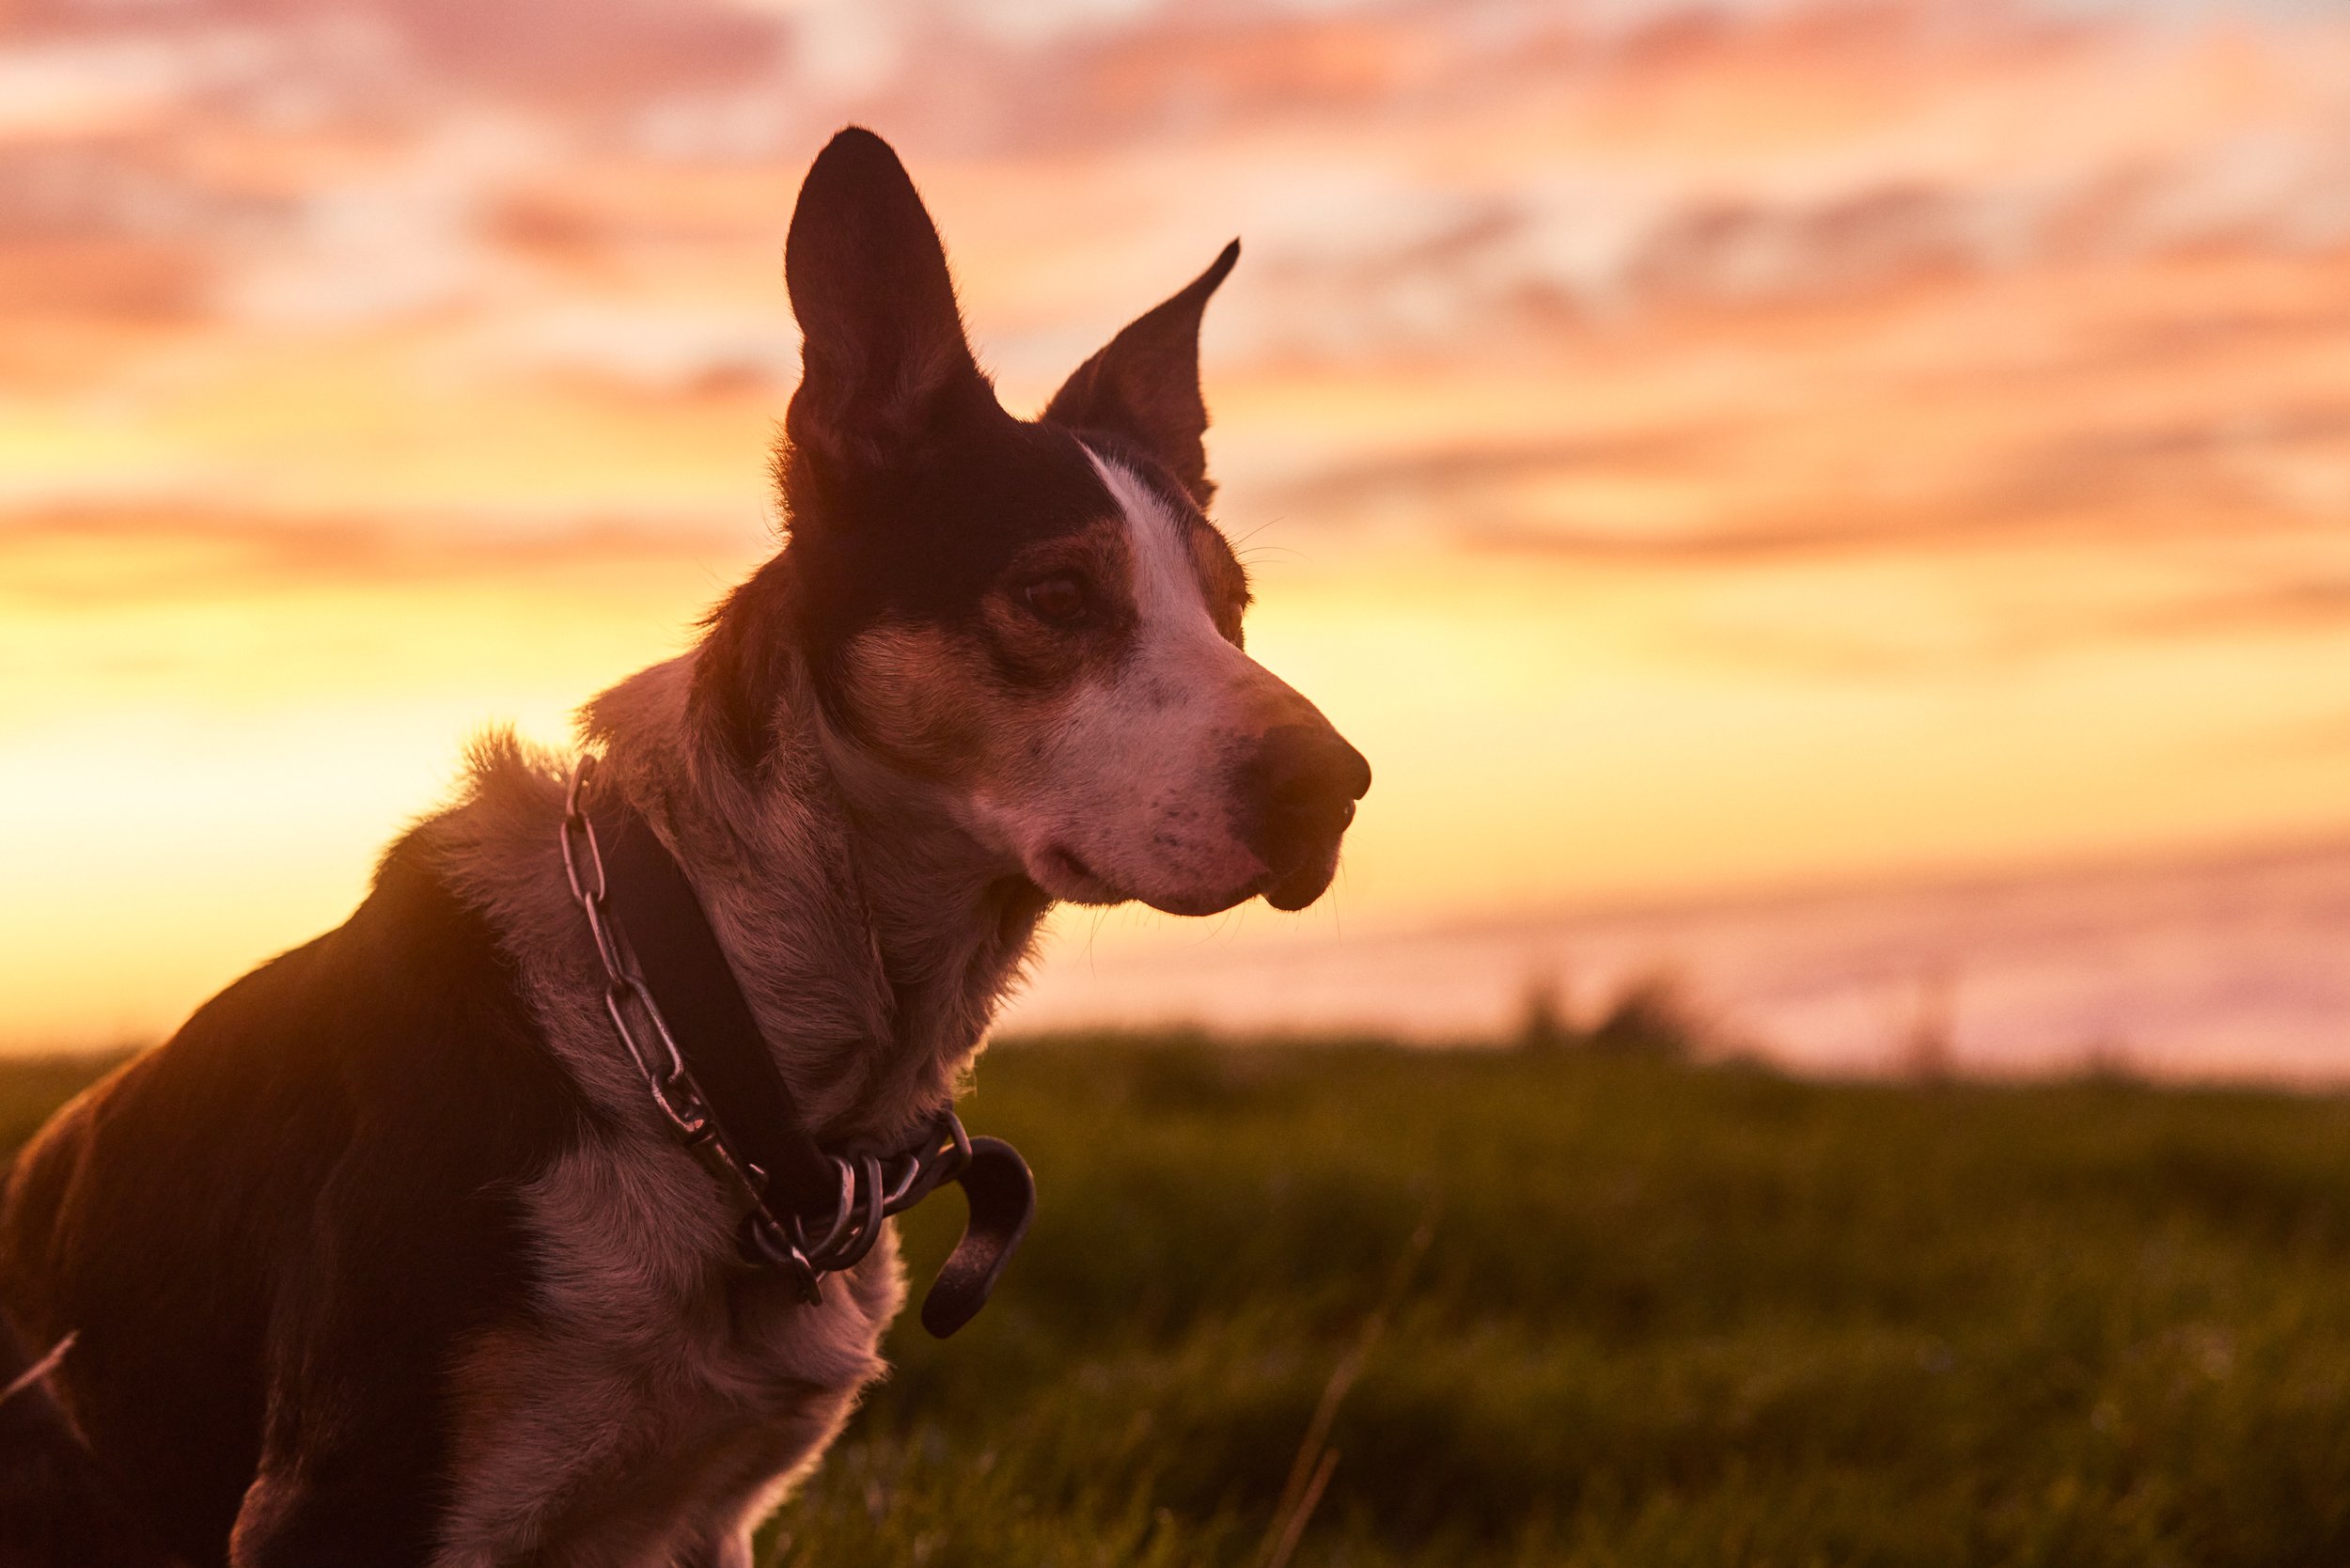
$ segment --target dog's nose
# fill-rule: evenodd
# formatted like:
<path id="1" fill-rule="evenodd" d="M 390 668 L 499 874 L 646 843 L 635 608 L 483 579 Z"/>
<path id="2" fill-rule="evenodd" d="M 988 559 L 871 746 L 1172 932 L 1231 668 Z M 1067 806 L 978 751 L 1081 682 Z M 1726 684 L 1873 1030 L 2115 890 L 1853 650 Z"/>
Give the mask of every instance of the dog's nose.
<path id="1" fill-rule="evenodd" d="M 1324 726 L 1292 725 L 1276 728 L 1261 742 L 1263 774 L 1270 800 L 1277 810 L 1312 812 L 1342 808 L 1365 796 L 1371 785 L 1371 771 L 1366 759 L 1334 730 Z"/>
<path id="2" fill-rule="evenodd" d="M 1353 819 L 1355 805 L 1371 788 L 1371 769 L 1365 758 L 1326 724 L 1279 726 L 1265 733 L 1244 768 L 1254 821 L 1247 839 L 1266 866 L 1282 870 L 1336 839 Z"/>

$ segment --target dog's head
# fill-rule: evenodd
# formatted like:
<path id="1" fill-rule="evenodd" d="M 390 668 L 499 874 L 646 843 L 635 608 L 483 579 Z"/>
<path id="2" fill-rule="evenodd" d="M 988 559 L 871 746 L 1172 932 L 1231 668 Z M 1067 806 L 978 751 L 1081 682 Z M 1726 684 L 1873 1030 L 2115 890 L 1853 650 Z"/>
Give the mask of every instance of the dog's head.
<path id="1" fill-rule="evenodd" d="M 789 525 L 788 547 L 721 608 L 697 670 L 696 700 L 742 767 L 764 767 L 776 745 L 782 670 L 805 671 L 835 732 L 948 808 L 971 839 L 1054 898 L 1094 904 L 1137 900 L 1176 914 L 1212 914 L 1260 893 L 1279 908 L 1303 908 L 1325 890 L 1370 768 L 1313 706 L 1242 651 L 1246 575 L 1209 519 L 1197 338 L 1204 304 L 1237 259 L 1235 243 L 1194 282 L 1124 329 L 1073 374 L 1034 422 L 1005 413 L 968 347 L 936 230 L 901 165 L 879 137 L 853 129 L 834 138 L 808 173 L 789 234 L 786 280 L 804 336 L 804 378 L 791 401 L 776 469 Z"/>

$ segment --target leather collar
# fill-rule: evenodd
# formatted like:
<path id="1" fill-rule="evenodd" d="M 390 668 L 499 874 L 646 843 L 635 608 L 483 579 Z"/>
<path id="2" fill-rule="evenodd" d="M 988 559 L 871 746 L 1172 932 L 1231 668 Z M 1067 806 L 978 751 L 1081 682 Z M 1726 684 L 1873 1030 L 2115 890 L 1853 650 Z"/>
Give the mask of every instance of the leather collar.
<path id="1" fill-rule="evenodd" d="M 742 1211 L 741 1251 L 748 1265 L 784 1272 L 807 1302 L 820 1301 L 822 1277 L 855 1265 L 878 1240 L 884 1222 L 949 1181 L 962 1184 L 970 1209 L 964 1231 L 924 1298 L 923 1325 L 942 1339 L 967 1323 L 983 1306 L 1034 1216 L 1034 1181 L 1017 1152 L 999 1139 L 968 1137 L 948 1105 L 908 1144 L 884 1152 L 827 1150 L 814 1137 L 782 1076 L 689 877 L 643 816 L 614 790 L 594 788 L 595 758 L 587 756 L 573 770 L 561 833 L 566 870 L 606 973 L 606 1011 L 658 1108 L 686 1148 L 728 1189 Z"/>

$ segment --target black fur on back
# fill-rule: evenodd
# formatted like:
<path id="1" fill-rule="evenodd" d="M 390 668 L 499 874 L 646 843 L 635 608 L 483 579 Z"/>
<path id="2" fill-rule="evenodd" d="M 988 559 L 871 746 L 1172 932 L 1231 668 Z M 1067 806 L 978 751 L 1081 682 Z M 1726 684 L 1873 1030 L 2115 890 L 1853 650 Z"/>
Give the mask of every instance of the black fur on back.
<path id="1" fill-rule="evenodd" d="M 388 855 L 369 897 L 343 927 L 254 971 L 200 1009 L 170 1042 L 128 1064 L 58 1119 L 23 1157 L 0 1221 L 0 1306 L 24 1345 L 79 1336 L 54 1382 L 108 1492 L 178 1555 L 197 1565 L 226 1562 L 229 1531 L 266 1452 L 303 1451 L 314 1504 L 280 1540 L 275 1562 L 418 1561 L 448 1482 L 449 1372 L 460 1349 L 479 1329 L 526 1314 L 529 1270 L 512 1193 L 577 1138 L 588 1111 L 543 1045 L 489 925 L 443 886 L 418 836 Z M 0 1428 L 0 1445 L 39 1444 L 33 1419 Z M 0 1470 L 33 1450 L 0 1446 Z"/>

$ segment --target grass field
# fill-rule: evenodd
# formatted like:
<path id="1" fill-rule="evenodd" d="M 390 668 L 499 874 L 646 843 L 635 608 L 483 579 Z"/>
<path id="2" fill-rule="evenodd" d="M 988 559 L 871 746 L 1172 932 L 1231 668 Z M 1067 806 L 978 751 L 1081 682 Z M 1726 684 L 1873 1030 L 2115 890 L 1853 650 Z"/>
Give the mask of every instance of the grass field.
<path id="1" fill-rule="evenodd" d="M 1832 1085 L 1587 1048 L 1420 1054 L 1369 1044 L 1217 1049 L 1192 1042 L 1066 1041 L 1001 1046 L 985 1060 L 965 1120 L 1024 1148 L 1043 1193 L 1040 1222 L 994 1306 L 957 1341 L 933 1344 L 908 1317 L 892 1341 L 899 1369 L 773 1531 L 771 1563 L 952 1565 L 1293 1564 L 2340 1564 L 2350 1560 L 2350 1103 L 2265 1093 L 2166 1090 L 2103 1079 L 2027 1087 Z M 0 1082 L 0 1139 L 21 1136 L 76 1071 L 20 1067 Z M 910 1249 L 922 1280 L 960 1218 L 950 1199 L 915 1216 Z"/>

